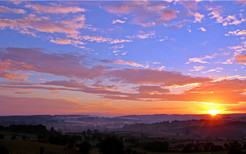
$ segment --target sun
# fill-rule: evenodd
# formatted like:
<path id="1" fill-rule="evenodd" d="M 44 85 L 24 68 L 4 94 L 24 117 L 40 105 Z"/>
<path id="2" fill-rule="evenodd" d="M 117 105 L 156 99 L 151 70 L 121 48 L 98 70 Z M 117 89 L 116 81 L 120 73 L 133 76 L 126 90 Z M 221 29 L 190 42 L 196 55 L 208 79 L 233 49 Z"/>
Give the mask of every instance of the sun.
<path id="1" fill-rule="evenodd" d="M 214 116 L 218 114 L 219 112 L 219 110 L 209 110 L 208 113 L 212 116 Z"/>

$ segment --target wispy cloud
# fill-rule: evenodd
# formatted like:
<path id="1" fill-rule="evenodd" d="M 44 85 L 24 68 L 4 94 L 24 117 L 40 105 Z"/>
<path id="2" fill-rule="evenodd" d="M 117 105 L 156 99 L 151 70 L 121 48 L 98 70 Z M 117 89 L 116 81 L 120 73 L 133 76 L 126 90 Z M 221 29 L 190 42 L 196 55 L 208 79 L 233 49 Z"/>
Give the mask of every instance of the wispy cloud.
<path id="1" fill-rule="evenodd" d="M 205 71 L 201 72 L 205 74 L 211 72 L 219 72 L 224 69 L 221 67 L 216 67 L 216 68 Z"/>
<path id="2" fill-rule="evenodd" d="M 215 58 L 218 54 L 214 53 L 216 54 L 211 55 L 213 56 L 207 55 L 205 57 L 199 58 L 189 58 L 189 61 L 184 64 L 188 64 L 192 62 L 199 63 L 204 63 L 202 64 L 206 63 L 210 63 L 204 60 L 207 59 L 211 59 Z"/>
<path id="3" fill-rule="evenodd" d="M 0 13 L 11 13 L 24 14 L 26 13 L 26 11 L 22 9 L 10 8 L 4 6 L 0 6 Z"/>
<path id="4" fill-rule="evenodd" d="M 205 66 L 193 66 L 193 69 L 189 71 L 199 71 L 205 68 Z"/>
<path id="5" fill-rule="evenodd" d="M 122 24 L 126 22 L 125 20 L 116 19 L 112 21 L 112 25 L 113 24 L 119 23 Z"/>
<path id="6" fill-rule="evenodd" d="M 110 60 L 112 61 L 108 60 L 102 60 L 102 62 L 116 64 L 123 65 L 127 65 L 137 67 L 148 68 L 147 64 L 146 66 L 145 66 L 141 64 L 129 61 L 119 60 L 121 59 L 117 60 Z"/>
<path id="7" fill-rule="evenodd" d="M 54 4 L 52 5 L 54 6 L 48 5 L 44 5 L 36 4 L 28 3 L 30 4 L 26 4 L 25 7 L 33 9 L 38 13 L 47 13 L 56 14 L 60 14 L 75 13 L 84 12 L 87 11 L 83 8 L 77 7 L 76 6 L 64 7 Z"/>

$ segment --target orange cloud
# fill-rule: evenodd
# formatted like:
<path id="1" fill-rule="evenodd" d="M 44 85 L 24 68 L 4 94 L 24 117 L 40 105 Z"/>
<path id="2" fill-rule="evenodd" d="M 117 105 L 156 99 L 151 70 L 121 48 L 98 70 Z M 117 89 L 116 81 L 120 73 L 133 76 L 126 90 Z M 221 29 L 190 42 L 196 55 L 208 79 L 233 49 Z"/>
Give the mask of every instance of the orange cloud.
<path id="1" fill-rule="evenodd" d="M 236 63 L 241 64 L 242 64 L 246 65 L 246 55 L 239 55 L 237 56 L 236 57 Z"/>
<path id="2" fill-rule="evenodd" d="M 17 71 L 26 71 L 33 70 L 37 69 L 35 67 L 24 62 L 19 62 L 8 59 L 1 61 L 1 58 L 0 61 L 0 77 L 5 78 L 9 80 L 16 81 L 27 81 L 27 77 L 24 73 L 16 72 Z"/>

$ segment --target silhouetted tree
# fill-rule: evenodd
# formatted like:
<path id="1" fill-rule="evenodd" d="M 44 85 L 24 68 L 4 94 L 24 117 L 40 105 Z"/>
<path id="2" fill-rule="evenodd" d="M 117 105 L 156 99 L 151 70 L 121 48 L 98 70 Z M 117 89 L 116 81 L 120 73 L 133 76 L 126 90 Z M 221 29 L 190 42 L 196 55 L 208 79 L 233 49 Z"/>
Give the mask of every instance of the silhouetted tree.
<path id="1" fill-rule="evenodd" d="M 236 141 L 233 142 L 229 144 L 230 146 L 228 154 L 241 154 L 242 153 L 241 149 L 241 145 Z"/>
<path id="2" fill-rule="evenodd" d="M 9 151 L 5 146 L 1 145 L 0 146 L 0 154 L 9 154 Z"/>
<path id="3" fill-rule="evenodd" d="M 26 135 L 22 135 L 22 140 L 26 141 L 24 140 L 26 140 Z"/>
<path id="4" fill-rule="evenodd" d="M 190 143 L 186 144 L 182 150 L 182 152 L 186 153 L 187 152 L 194 152 L 194 143 Z"/>
<path id="5" fill-rule="evenodd" d="M 169 143 L 166 141 L 156 141 L 152 142 L 149 142 L 142 144 L 142 148 L 148 151 L 155 152 L 167 152 L 169 147 Z"/>
<path id="6" fill-rule="evenodd" d="M 88 154 L 92 147 L 90 143 L 86 141 L 83 141 L 83 142 L 76 145 L 79 149 L 79 152 L 83 154 Z"/>
<path id="7" fill-rule="evenodd" d="M 44 154 L 44 147 L 40 147 L 40 154 Z"/>
<path id="8" fill-rule="evenodd" d="M 124 153 L 124 149 L 123 142 L 118 138 L 114 136 L 109 136 L 105 137 L 105 139 L 101 141 L 99 145 L 100 151 L 101 152 L 104 154 L 122 154 Z"/>
<path id="9" fill-rule="evenodd" d="M 2 134 L 0 134 L 0 139 L 4 139 L 5 136 Z"/>
<path id="10" fill-rule="evenodd" d="M 15 134 L 14 133 L 11 137 L 12 140 L 15 140 L 17 135 Z"/>

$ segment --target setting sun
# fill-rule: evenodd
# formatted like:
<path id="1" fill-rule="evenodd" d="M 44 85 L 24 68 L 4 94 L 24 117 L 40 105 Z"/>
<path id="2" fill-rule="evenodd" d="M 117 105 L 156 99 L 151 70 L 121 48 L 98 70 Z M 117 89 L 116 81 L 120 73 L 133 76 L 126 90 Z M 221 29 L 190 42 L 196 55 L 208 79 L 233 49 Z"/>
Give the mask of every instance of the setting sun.
<path id="1" fill-rule="evenodd" d="M 208 113 L 213 116 L 217 115 L 219 112 L 218 110 L 209 110 Z"/>

